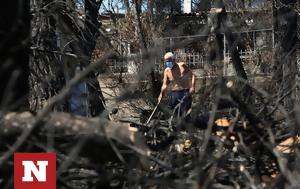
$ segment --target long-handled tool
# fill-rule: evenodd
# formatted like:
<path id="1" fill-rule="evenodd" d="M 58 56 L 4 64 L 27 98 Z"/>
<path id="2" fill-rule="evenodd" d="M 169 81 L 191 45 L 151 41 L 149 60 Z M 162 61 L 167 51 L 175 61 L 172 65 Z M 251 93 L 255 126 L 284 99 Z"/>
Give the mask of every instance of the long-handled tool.
<path id="1" fill-rule="evenodd" d="M 152 112 L 146 123 L 147 126 L 148 124 L 151 120 L 155 113 L 157 109 L 159 104 L 160 104 L 160 101 L 159 101 Z"/>

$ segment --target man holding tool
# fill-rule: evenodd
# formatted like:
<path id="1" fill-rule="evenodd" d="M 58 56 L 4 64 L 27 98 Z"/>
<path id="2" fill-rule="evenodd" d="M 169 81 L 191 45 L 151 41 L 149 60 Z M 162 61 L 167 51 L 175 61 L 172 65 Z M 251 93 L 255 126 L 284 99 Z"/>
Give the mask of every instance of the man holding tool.
<path id="1" fill-rule="evenodd" d="M 182 59 L 175 63 L 175 58 L 173 53 L 171 52 L 167 52 L 164 56 L 164 60 L 166 64 L 166 67 L 164 71 L 164 76 L 160 94 L 158 98 L 158 102 L 159 104 L 167 87 L 170 82 L 171 86 L 171 108 L 177 110 L 177 107 L 179 110 L 179 114 L 181 115 L 186 114 L 189 109 L 191 108 L 192 100 L 192 96 L 191 96 L 195 91 L 195 76 Z"/>

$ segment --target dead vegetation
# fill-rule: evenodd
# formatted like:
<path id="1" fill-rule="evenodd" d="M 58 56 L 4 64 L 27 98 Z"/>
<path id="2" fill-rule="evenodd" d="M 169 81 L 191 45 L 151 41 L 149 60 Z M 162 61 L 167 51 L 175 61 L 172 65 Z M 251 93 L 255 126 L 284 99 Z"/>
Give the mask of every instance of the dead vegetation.
<path id="1" fill-rule="evenodd" d="M 163 25 L 170 17 L 166 16 L 179 7 L 164 1 L 147 1 L 148 12 L 143 15 L 143 1 L 124 1 L 125 7 L 130 13 L 124 27 L 130 29 L 121 32 L 121 37 L 126 34 L 126 39 L 135 42 L 134 47 L 142 49 L 132 56 L 126 56 L 116 51 L 116 47 L 102 31 L 98 29 L 100 24 L 97 19 L 99 9 L 103 1 L 94 0 L 84 1 L 85 8 L 78 10 L 74 1 L 52 1 L 44 0 L 33 5 L 30 14 L 28 2 L 23 23 L 26 27 L 17 27 L 20 31 L 25 28 L 23 38 L 16 41 L 17 32 L 10 35 L 2 35 L 12 31 L 1 29 L 0 36 L 6 39 L 0 49 L 6 57 L 1 59 L 1 83 L 6 90 L 1 92 L 0 133 L 0 187 L 8 189 L 13 187 L 13 152 L 55 152 L 57 156 L 57 185 L 59 189 L 140 188 L 253 188 L 299 188 L 299 137 L 300 111 L 298 94 L 298 68 L 296 63 L 297 33 L 295 29 L 298 13 L 294 6 L 295 1 L 274 1 L 276 26 L 275 30 L 277 43 L 272 63 L 266 62 L 270 54 L 260 57 L 273 73 L 272 77 L 251 78 L 246 72 L 237 47 L 239 40 L 233 29 L 228 27 L 227 13 L 223 1 L 216 1 L 214 7 L 209 6 L 211 22 L 197 32 L 214 37 L 211 60 L 216 69 L 216 76 L 209 79 L 203 79 L 194 99 L 192 110 L 184 117 L 179 117 L 170 110 L 167 103 L 159 105 L 153 119 L 147 121 L 156 103 L 157 78 L 153 72 L 154 63 L 152 59 L 159 57 L 164 46 L 155 46 L 152 39 L 161 34 Z M 100 88 L 96 79 L 99 74 L 101 83 L 101 68 L 106 61 L 117 57 L 129 61 L 138 61 L 139 70 L 135 77 L 127 78 L 132 84 L 125 83 L 122 73 L 110 78 L 115 87 L 121 87 L 120 91 L 108 92 Z M 87 97 L 87 105 L 89 112 L 85 117 L 71 114 L 68 104 L 73 88 L 84 82 L 88 84 L 88 89 L 82 96 Z M 223 77 L 220 71 L 221 48 L 215 48 L 220 41 L 221 34 L 225 34 L 230 47 L 229 52 L 237 76 Z M 110 51 L 93 54 L 96 44 L 95 38 L 99 37 Z M 113 104 L 105 104 L 106 93 L 117 96 Z M 192 41 L 184 40 L 168 48 L 181 47 Z M 128 119 L 134 116 L 128 113 L 127 108 L 135 111 L 137 119 Z M 160 11 L 160 16 L 165 18 L 155 17 L 153 10 Z M 32 31 L 28 29 L 31 15 Z M 29 107 L 19 102 L 27 100 Z M 124 108 L 118 112 L 114 105 Z M 17 48 L 15 43 L 26 44 Z M 6 68 L 11 65 L 16 66 L 11 70 Z M 23 67 L 19 68 L 20 62 L 24 62 Z M 201 1 L 200 5 L 211 1 Z M 118 43 L 118 38 L 111 41 Z M 20 79 L 18 73 L 24 74 Z M 15 6 L 9 6 L 12 11 Z M 157 25 L 159 31 L 154 31 Z"/>
<path id="2" fill-rule="evenodd" d="M 2 152 L 13 150 L 15 139 L 28 130 L 34 128 L 16 151 L 35 152 L 54 151 L 58 156 L 57 178 L 58 188 L 199 188 L 286 188 L 297 186 L 298 138 L 295 133 L 296 126 L 291 117 L 287 117 L 275 107 L 271 98 L 267 96 L 262 100 L 253 104 L 244 104 L 238 100 L 241 96 L 236 94 L 236 89 L 225 87 L 220 94 L 217 88 L 200 95 L 209 95 L 205 98 L 210 100 L 206 108 L 213 111 L 207 111 L 204 106 L 195 105 L 188 118 L 175 121 L 163 116 L 165 112 L 163 107 L 149 124 L 122 120 L 109 121 L 100 117 L 92 118 L 86 118 L 63 113 L 52 113 L 43 118 L 36 126 L 36 116 L 28 112 L 20 113 L 9 113 L 3 116 L 1 124 L 1 144 L 0 148 Z M 8 187 L 10 182 L 13 168 L 12 157 L 4 154 L 1 162 L 2 184 Z M 252 96 L 262 94 L 258 92 Z M 262 107 L 266 108 L 263 112 Z"/>

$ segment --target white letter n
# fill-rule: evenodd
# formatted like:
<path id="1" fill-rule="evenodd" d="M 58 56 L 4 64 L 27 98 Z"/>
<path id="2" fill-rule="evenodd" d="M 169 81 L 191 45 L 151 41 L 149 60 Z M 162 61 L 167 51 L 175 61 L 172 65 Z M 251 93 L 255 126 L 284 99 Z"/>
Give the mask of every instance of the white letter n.
<path id="1" fill-rule="evenodd" d="M 31 161 L 22 161 L 22 165 L 24 166 L 24 176 L 22 177 L 22 181 L 25 182 L 33 182 L 33 179 L 32 174 L 34 174 L 36 178 L 39 182 L 46 182 L 46 168 L 48 164 L 48 161 L 37 161 L 37 164 L 39 168 L 37 168 L 35 164 Z"/>

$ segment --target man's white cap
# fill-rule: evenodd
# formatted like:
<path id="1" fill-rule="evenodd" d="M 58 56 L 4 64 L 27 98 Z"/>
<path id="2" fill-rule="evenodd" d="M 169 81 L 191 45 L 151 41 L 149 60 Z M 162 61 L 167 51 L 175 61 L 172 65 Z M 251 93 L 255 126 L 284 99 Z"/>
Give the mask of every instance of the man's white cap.
<path id="1" fill-rule="evenodd" d="M 174 54 L 171 52 L 167 52 L 164 56 L 165 61 L 167 59 L 174 59 Z"/>

